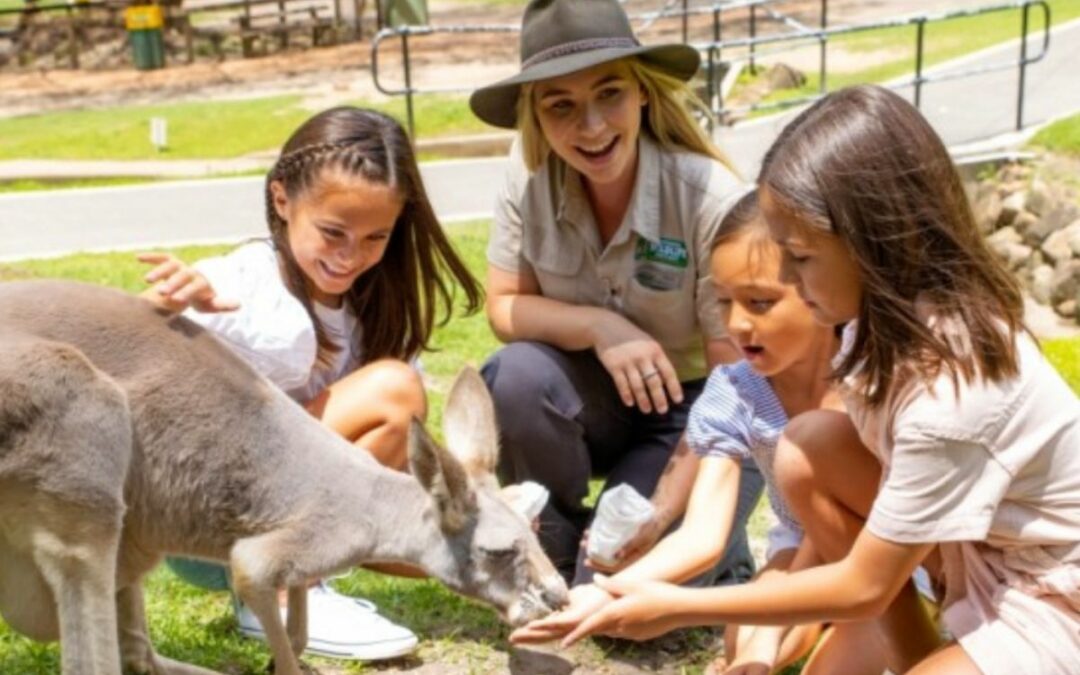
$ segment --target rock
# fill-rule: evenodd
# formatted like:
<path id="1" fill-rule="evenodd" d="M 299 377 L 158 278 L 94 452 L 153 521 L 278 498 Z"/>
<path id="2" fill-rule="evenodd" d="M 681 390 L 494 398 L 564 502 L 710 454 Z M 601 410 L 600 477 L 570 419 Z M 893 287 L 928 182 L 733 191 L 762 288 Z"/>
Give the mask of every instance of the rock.
<path id="1" fill-rule="evenodd" d="M 1030 170 L 1025 164 L 1018 162 L 1011 162 L 1002 166 L 998 174 L 1000 181 L 1009 181 L 1026 180 L 1030 174 Z"/>
<path id="2" fill-rule="evenodd" d="M 1032 272 L 1039 267 L 1045 264 L 1048 264 L 1045 257 L 1041 251 L 1036 249 L 1037 250 L 1033 250 L 1026 264 L 1026 270 Z"/>
<path id="3" fill-rule="evenodd" d="M 998 184 L 997 189 L 998 194 L 1004 199 L 1014 193 L 1024 190 L 1026 187 L 1026 182 L 1021 180 L 1004 180 Z"/>
<path id="4" fill-rule="evenodd" d="M 1034 247 L 1039 247 L 1044 239 L 1057 230 L 1061 229 L 1080 217 L 1080 209 L 1071 204 L 1064 203 L 1051 208 L 1047 213 L 1043 214 L 1036 223 L 1028 227 L 1023 237 L 1025 243 Z"/>
<path id="5" fill-rule="evenodd" d="M 1023 244 L 1009 243 L 1006 245 L 1004 258 L 1009 269 L 1014 272 L 1023 267 L 1032 253 L 1033 249 Z"/>
<path id="6" fill-rule="evenodd" d="M 1064 317 L 1071 318 L 1076 316 L 1077 302 L 1075 299 L 1070 299 L 1055 306 L 1055 311 L 1060 315 Z"/>
<path id="7" fill-rule="evenodd" d="M 1052 261 L 1056 263 L 1070 259 L 1073 255 L 1073 251 L 1070 245 L 1068 233 L 1062 228 L 1051 233 L 1042 243 L 1041 249 Z"/>
<path id="8" fill-rule="evenodd" d="M 1040 304 L 1049 304 L 1051 301 L 1055 271 L 1053 267 L 1044 264 L 1035 268 L 1032 273 L 1032 278 L 1030 287 L 1032 295 Z"/>
<path id="9" fill-rule="evenodd" d="M 1080 220 L 1078 220 L 1065 227 L 1063 231 L 1066 232 L 1066 238 L 1075 256 L 1080 257 Z"/>
<path id="10" fill-rule="evenodd" d="M 974 214 L 975 220 L 980 232 L 984 235 L 988 235 L 997 228 L 997 224 L 1001 219 L 1003 204 L 1001 197 L 995 191 L 991 191 L 982 195 L 975 201 Z"/>
<path id="11" fill-rule="evenodd" d="M 1048 185 L 1042 179 L 1037 178 L 1031 182 L 1025 203 L 1025 208 L 1037 215 L 1042 216 L 1053 205 L 1052 194 Z"/>
<path id="12" fill-rule="evenodd" d="M 1000 213 L 996 226 L 999 228 L 1011 225 L 1017 217 L 1024 209 L 1027 197 L 1027 192 L 1019 191 L 1011 194 L 1002 200 Z"/>
<path id="13" fill-rule="evenodd" d="M 1020 213 L 1012 223 L 1013 228 L 1021 235 L 1025 236 L 1032 226 L 1036 224 L 1039 220 L 1039 218 L 1030 212 L 1025 210 Z"/>
<path id="14" fill-rule="evenodd" d="M 766 74 L 766 79 L 769 85 L 772 90 L 797 88 L 806 84 L 807 79 L 805 74 L 798 70 L 784 63 L 777 63 L 770 68 Z"/>
<path id="15" fill-rule="evenodd" d="M 1006 243 L 1017 244 L 1022 243 L 1023 237 L 1011 226 L 1007 226 L 996 231 L 987 238 L 987 244 L 994 245 L 1001 243 Z"/>
<path id="16" fill-rule="evenodd" d="M 1072 259 L 1059 264 L 1055 267 L 1053 277 L 1051 282 L 1050 303 L 1056 305 L 1070 299 L 1074 299 L 1080 289 L 1080 260 Z"/>

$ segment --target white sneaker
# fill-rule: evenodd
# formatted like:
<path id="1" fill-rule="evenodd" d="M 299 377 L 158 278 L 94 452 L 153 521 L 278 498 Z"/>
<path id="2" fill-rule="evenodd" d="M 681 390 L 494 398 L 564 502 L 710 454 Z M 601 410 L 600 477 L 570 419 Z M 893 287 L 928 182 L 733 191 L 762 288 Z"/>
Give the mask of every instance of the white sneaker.
<path id="1" fill-rule="evenodd" d="M 339 594 L 324 583 L 319 583 L 308 590 L 308 642 L 305 652 L 332 658 L 369 661 L 399 657 L 414 651 L 419 640 L 411 631 L 379 615 L 374 605 L 368 601 Z M 255 614 L 234 596 L 235 608 L 240 631 L 243 635 L 265 641 L 265 634 Z M 286 607 L 281 607 L 282 619 L 286 618 Z"/>

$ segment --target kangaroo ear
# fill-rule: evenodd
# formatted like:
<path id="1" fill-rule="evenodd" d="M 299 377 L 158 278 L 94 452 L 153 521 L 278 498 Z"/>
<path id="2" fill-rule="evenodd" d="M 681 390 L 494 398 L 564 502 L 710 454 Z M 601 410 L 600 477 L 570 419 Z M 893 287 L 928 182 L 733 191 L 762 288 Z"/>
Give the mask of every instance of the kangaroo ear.
<path id="1" fill-rule="evenodd" d="M 460 460 L 469 474 L 477 478 L 494 474 L 498 453 L 498 439 L 493 402 L 486 385 L 479 373 L 474 368 L 466 366 L 457 376 L 451 388 L 444 411 L 443 428 L 448 449 Z"/>
<path id="2" fill-rule="evenodd" d="M 457 532 L 463 528 L 476 507 L 476 498 L 465 471 L 461 464 L 431 438 L 421 422 L 414 418 L 410 426 L 408 456 L 411 472 L 431 496 L 437 508 L 442 529 L 448 532 Z"/>

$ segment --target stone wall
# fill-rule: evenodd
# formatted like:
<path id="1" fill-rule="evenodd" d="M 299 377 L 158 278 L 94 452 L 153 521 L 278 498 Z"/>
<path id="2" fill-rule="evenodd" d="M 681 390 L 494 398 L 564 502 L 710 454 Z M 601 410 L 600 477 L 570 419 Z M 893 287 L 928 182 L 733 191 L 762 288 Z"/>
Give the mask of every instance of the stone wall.
<path id="1" fill-rule="evenodd" d="M 1080 200 L 1075 189 L 1043 170 L 1043 163 L 1007 163 L 993 172 L 967 184 L 977 223 L 991 248 L 1017 275 L 1024 287 L 1036 301 L 1053 308 L 1059 315 L 1075 319 L 1080 323 L 1080 259 Z"/>

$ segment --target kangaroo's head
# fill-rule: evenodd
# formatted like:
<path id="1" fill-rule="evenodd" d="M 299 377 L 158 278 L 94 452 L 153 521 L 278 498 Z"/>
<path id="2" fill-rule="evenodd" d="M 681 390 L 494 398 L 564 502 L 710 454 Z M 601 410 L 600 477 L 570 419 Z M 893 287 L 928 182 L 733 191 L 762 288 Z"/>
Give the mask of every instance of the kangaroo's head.
<path id="1" fill-rule="evenodd" d="M 457 591 L 492 604 L 507 622 L 516 626 L 541 617 L 566 603 L 567 589 L 564 581 L 542 550 L 529 521 L 510 506 L 509 496 L 515 486 L 499 489 L 494 473 L 499 451 L 493 404 L 484 382 L 475 370 L 467 368 L 458 375 L 451 389 L 444 412 L 443 426 L 446 448 L 441 447 L 429 436 L 419 422 L 414 422 L 410 435 L 409 458 L 412 471 L 433 499 L 433 514 L 446 541 L 448 560 L 444 568 L 450 578 L 442 579 Z"/>

